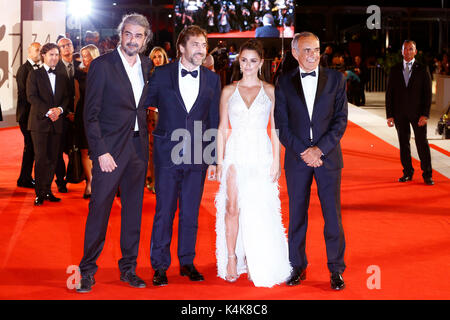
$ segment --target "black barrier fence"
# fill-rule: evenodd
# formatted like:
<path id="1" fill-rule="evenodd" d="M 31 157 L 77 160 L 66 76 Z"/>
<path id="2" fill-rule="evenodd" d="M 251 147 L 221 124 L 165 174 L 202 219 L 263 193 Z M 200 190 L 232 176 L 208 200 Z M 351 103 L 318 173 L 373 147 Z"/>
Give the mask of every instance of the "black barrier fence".
<path id="1" fill-rule="evenodd" d="M 365 90 L 368 92 L 383 92 L 386 90 L 387 80 L 387 76 L 385 71 L 383 67 L 381 66 L 370 66 L 369 68 L 368 66 L 369 74 L 369 79 L 365 86 Z"/>

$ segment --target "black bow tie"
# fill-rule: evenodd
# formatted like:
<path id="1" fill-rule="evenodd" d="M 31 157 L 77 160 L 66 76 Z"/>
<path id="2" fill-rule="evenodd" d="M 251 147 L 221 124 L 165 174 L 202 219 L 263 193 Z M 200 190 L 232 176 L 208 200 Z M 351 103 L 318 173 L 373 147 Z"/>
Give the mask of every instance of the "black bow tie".
<path id="1" fill-rule="evenodd" d="M 311 76 L 315 77 L 316 76 L 316 72 L 314 71 L 307 73 L 301 73 L 301 77 L 303 78 L 307 76 Z"/>
<path id="2" fill-rule="evenodd" d="M 55 69 L 49 68 L 48 73 L 51 74 L 49 73 L 54 73 L 56 76 L 56 72 Z"/>
<path id="3" fill-rule="evenodd" d="M 185 70 L 187 69 L 182 69 L 181 72 L 182 77 L 184 77 L 188 74 L 189 74 L 194 78 L 196 78 L 198 75 L 198 70 L 190 71 Z"/>
<path id="4" fill-rule="evenodd" d="M 34 64 L 31 66 L 35 69 L 38 69 L 39 67 L 39 65 L 38 64 Z"/>

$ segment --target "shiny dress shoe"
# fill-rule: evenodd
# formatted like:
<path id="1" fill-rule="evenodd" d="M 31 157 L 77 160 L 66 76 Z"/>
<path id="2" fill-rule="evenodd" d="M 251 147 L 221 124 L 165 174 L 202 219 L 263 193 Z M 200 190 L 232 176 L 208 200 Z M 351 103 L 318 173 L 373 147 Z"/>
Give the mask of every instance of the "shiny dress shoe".
<path id="1" fill-rule="evenodd" d="M 131 286 L 135 288 L 144 288 L 146 287 L 146 283 L 140 278 L 137 276 L 135 272 L 128 272 L 124 273 L 121 273 L 120 280 L 124 282 L 128 282 L 130 285 Z"/>
<path id="2" fill-rule="evenodd" d="M 33 180 L 23 181 L 19 181 L 18 179 L 17 184 L 17 186 L 20 187 L 26 188 L 30 188 L 34 189 L 35 187 L 35 181 Z"/>
<path id="3" fill-rule="evenodd" d="M 41 206 L 44 202 L 45 199 L 44 196 L 37 196 L 34 201 L 34 205 L 37 206 Z"/>
<path id="4" fill-rule="evenodd" d="M 189 265 L 185 265 L 181 266 L 180 271 L 180 275 L 183 276 L 188 276 L 191 281 L 203 281 L 204 279 L 203 275 L 200 274 L 196 269 L 193 264 Z"/>
<path id="5" fill-rule="evenodd" d="M 427 177 L 425 178 L 424 176 L 424 181 L 426 185 L 434 185 L 434 182 L 432 178 L 431 177 Z"/>
<path id="6" fill-rule="evenodd" d="M 406 174 L 404 175 L 400 178 L 397 180 L 400 182 L 404 182 L 411 181 L 413 176 L 412 174 L 410 175 L 406 175 Z"/>
<path id="7" fill-rule="evenodd" d="M 62 184 L 57 186 L 59 194 L 60 193 L 68 193 L 68 190 L 65 184 Z"/>
<path id="8" fill-rule="evenodd" d="M 293 286 L 298 285 L 302 282 L 301 281 L 306 279 L 306 269 L 296 268 L 294 268 L 289 278 L 286 282 L 286 284 L 289 286 Z"/>
<path id="9" fill-rule="evenodd" d="M 330 278 L 331 288 L 334 290 L 341 290 L 345 288 L 345 283 L 343 278 L 341 274 L 336 272 L 334 273 L 332 273 Z"/>
<path id="10" fill-rule="evenodd" d="M 164 286 L 168 284 L 168 281 L 165 270 L 159 269 L 161 270 L 156 270 L 154 275 L 153 278 L 153 285 L 156 286 Z"/>
<path id="11" fill-rule="evenodd" d="M 92 286 L 95 285 L 95 281 L 94 276 L 90 275 L 86 276 L 83 276 L 81 279 L 80 283 L 80 287 L 75 290 L 79 293 L 86 293 L 91 291 L 92 290 Z"/>
<path id="12" fill-rule="evenodd" d="M 61 200 L 61 199 L 56 197 L 51 193 L 47 193 L 45 196 L 45 200 L 47 200 L 51 202 L 60 202 Z"/>

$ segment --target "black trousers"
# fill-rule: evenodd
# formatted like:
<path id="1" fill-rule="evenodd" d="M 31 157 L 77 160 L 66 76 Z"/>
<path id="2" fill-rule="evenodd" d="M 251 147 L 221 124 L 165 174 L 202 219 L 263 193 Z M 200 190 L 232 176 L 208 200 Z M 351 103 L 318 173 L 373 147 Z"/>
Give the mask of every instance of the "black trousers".
<path id="1" fill-rule="evenodd" d="M 96 262 L 104 246 L 109 217 L 112 205 L 119 186 L 121 194 L 120 199 L 122 207 L 121 214 L 121 233 L 120 242 L 122 257 L 118 262 L 121 273 L 135 270 L 139 246 L 143 200 L 147 167 L 147 159 L 144 155 L 149 150 L 141 150 L 140 137 L 134 137 L 128 152 L 125 152 L 115 160 L 117 167 L 113 172 L 102 172 L 99 165 L 98 159 L 93 159 L 92 180 L 92 193 L 89 205 L 89 211 L 86 223 L 84 245 L 84 255 L 79 265 L 82 276 L 93 275 L 99 270 Z"/>
<path id="2" fill-rule="evenodd" d="M 418 119 L 413 121 L 412 121 L 406 117 L 395 117 L 394 120 L 399 140 L 400 150 L 400 156 L 404 175 L 411 175 L 415 172 L 412 163 L 410 144 L 411 132 L 410 127 L 410 123 L 414 131 L 416 146 L 421 164 L 422 174 L 424 178 L 432 176 L 432 170 L 430 150 L 427 138 L 427 125 L 420 127 L 418 125 Z"/>
<path id="3" fill-rule="evenodd" d="M 59 148 L 57 161 L 55 173 L 56 177 L 56 181 L 55 181 L 58 186 L 65 185 L 66 167 L 66 166 L 63 155 L 64 151 L 67 150 L 67 137 L 69 125 L 69 120 L 65 118 L 63 120 L 63 131 L 61 135 L 59 136 L 61 137 L 60 148 Z"/>
<path id="4" fill-rule="evenodd" d="M 310 201 L 311 185 L 314 177 L 317 184 L 318 194 L 321 205 L 324 222 L 324 229 L 323 233 L 325 238 L 327 258 L 327 265 L 330 272 L 336 272 L 343 273 L 346 267 L 344 260 L 345 246 L 345 239 L 341 216 L 341 201 L 340 197 L 341 175 L 341 170 L 330 170 L 322 166 L 318 168 L 307 168 L 296 170 L 286 170 L 286 178 L 289 201 L 289 227 L 288 231 L 289 257 L 291 264 L 294 268 L 306 269 L 308 263 L 305 250 L 306 246 L 306 235 L 308 224 L 308 210 Z"/>
<path id="5" fill-rule="evenodd" d="M 61 134 L 50 132 L 45 133 L 39 132 L 31 131 L 31 136 L 32 138 L 35 156 L 35 188 L 37 196 L 43 196 L 46 194 L 51 192 L 51 186 L 56 166 L 57 158 L 61 140 Z"/>
<path id="6" fill-rule="evenodd" d="M 27 128 L 27 121 L 23 122 L 19 122 L 19 126 L 21 131 L 24 138 L 24 146 L 22 158 L 22 162 L 20 174 L 17 182 L 27 182 L 32 180 L 32 173 L 34 161 L 34 156 L 35 158 L 34 151 L 33 143 L 31 133 Z"/>

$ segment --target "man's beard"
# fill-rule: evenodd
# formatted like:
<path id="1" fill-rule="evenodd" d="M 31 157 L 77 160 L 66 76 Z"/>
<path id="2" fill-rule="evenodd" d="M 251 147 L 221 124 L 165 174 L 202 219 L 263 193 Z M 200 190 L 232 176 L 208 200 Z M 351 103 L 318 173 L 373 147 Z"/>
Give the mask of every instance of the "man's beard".
<path id="1" fill-rule="evenodd" d="M 201 54 L 197 53 L 189 57 L 188 61 L 192 64 L 197 66 L 202 65 L 206 57 L 206 55 Z M 201 59 L 200 64 L 197 64 L 197 63 L 194 57 L 196 56 L 197 55 L 201 56 Z"/>
<path id="2" fill-rule="evenodd" d="M 128 43 L 124 45 L 126 46 L 122 46 L 123 49 L 126 54 L 131 57 L 134 56 L 140 52 L 140 49 L 138 44 L 134 44 Z M 131 51 L 129 46 L 133 47 L 132 48 Z M 133 49 L 134 47 L 134 51 Z"/>

